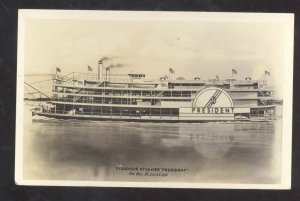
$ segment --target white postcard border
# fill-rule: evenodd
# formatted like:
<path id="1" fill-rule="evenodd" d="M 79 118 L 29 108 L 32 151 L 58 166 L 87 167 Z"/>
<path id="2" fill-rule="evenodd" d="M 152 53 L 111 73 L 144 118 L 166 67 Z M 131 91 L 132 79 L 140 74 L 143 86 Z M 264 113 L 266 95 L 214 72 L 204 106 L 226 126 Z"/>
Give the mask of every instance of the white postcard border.
<path id="1" fill-rule="evenodd" d="M 19 10 L 18 29 L 17 75 L 16 119 L 15 168 L 15 182 L 19 185 L 59 186 L 88 186 L 111 187 L 138 187 L 161 188 L 206 188 L 229 189 L 291 189 L 291 161 L 292 139 L 292 133 L 293 75 L 293 54 L 294 32 L 294 14 L 260 13 L 234 13 L 182 12 L 167 12 L 155 11 L 155 16 L 152 11 L 100 11 L 72 10 L 35 10 L 27 9 L 25 10 Z M 24 84 L 24 44 L 25 24 L 27 19 L 53 19 L 110 20 L 161 20 L 162 18 L 167 21 L 172 21 L 176 20 L 185 21 L 191 20 L 212 21 L 224 21 L 247 22 L 264 21 L 268 22 L 273 21 L 284 23 L 286 28 L 285 36 L 287 41 L 284 50 L 285 57 L 284 68 L 284 90 L 282 138 L 282 166 L 281 175 L 282 179 L 280 184 L 252 184 L 200 183 L 148 182 L 123 182 L 117 181 L 113 182 L 101 181 L 74 181 L 52 180 L 23 180 L 23 173 L 23 104 L 24 96 L 23 92 Z"/>

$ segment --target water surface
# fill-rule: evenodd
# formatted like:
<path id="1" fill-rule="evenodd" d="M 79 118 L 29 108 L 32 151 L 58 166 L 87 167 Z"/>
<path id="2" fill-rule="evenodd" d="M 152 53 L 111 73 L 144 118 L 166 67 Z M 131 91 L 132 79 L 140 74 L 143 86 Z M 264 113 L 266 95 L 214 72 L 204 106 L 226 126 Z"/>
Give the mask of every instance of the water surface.
<path id="1" fill-rule="evenodd" d="M 23 173 L 25 179 L 70 180 L 111 181 L 151 181 L 217 183 L 236 183 L 271 184 L 280 182 L 281 146 L 281 120 L 269 122 L 241 123 L 160 123 L 106 122 L 44 120 L 32 120 L 29 107 L 25 105 L 24 148 L 24 166 Z M 117 167 L 140 168 L 176 168 L 185 169 L 185 172 L 169 172 L 166 177 L 161 175 L 149 176 L 135 176 L 129 175 L 129 171 L 117 170 Z"/>

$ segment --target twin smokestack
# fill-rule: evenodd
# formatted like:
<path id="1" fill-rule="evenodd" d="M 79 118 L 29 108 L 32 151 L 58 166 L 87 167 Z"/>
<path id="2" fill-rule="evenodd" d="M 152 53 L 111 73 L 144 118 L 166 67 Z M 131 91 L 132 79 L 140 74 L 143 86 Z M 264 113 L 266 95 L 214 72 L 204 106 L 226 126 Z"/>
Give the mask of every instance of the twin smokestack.
<path id="1" fill-rule="evenodd" d="M 103 63 L 105 60 L 109 60 L 111 58 L 105 57 L 104 57 L 100 59 L 98 63 L 98 81 L 99 79 L 101 83 L 102 82 L 103 74 Z M 122 64 L 113 64 L 108 66 L 104 69 L 106 69 L 105 74 L 106 72 L 106 81 L 109 80 L 110 73 L 110 69 L 113 68 L 117 68 L 125 66 Z"/>

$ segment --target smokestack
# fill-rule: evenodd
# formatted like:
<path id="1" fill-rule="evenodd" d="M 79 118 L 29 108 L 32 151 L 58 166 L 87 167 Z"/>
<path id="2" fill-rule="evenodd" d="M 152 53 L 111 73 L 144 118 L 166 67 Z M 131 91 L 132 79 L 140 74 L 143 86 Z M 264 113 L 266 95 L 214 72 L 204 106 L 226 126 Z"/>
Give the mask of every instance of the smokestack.
<path id="1" fill-rule="evenodd" d="M 101 83 L 102 82 L 102 78 L 103 74 L 102 76 L 103 72 L 103 62 L 101 59 L 98 64 L 98 79 Z"/>
<path id="2" fill-rule="evenodd" d="M 110 69 L 113 68 L 120 68 L 124 66 L 124 64 L 113 64 L 105 67 L 106 71 L 105 79 L 106 81 L 110 81 L 111 72 Z"/>
<path id="3" fill-rule="evenodd" d="M 109 68 L 105 68 L 105 81 L 108 81 L 108 74 Z"/>

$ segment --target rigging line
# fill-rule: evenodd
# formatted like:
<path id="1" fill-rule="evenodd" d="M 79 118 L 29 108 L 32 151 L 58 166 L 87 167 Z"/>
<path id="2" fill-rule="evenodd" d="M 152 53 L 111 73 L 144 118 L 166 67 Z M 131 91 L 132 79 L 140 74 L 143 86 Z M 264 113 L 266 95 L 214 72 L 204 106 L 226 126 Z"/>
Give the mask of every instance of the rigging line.
<path id="1" fill-rule="evenodd" d="M 24 89 L 29 93 L 33 93 L 31 92 L 27 89 L 26 88 L 25 86 Z"/>
<path id="2" fill-rule="evenodd" d="M 57 74 L 52 73 L 50 74 L 24 74 L 24 76 L 29 76 L 30 78 L 30 76 L 34 77 L 39 76 L 53 76 Z M 70 73 L 62 76 L 60 77 L 65 77 L 70 75 L 74 73 L 72 72 Z"/>
<path id="3" fill-rule="evenodd" d="M 33 92 L 31 92 L 27 89 L 26 88 L 25 86 L 24 88 L 28 93 L 25 94 L 31 94 Z"/>
<path id="4" fill-rule="evenodd" d="M 25 85 L 24 88 L 28 93 L 30 93 L 32 92 L 28 89 L 27 88 Z"/>
<path id="5" fill-rule="evenodd" d="M 27 76 L 42 76 L 40 75 L 46 76 L 51 75 L 52 76 L 55 74 L 27 74 Z M 31 84 L 36 84 L 48 81 L 52 81 L 53 79 L 52 77 L 51 79 L 43 80 L 35 82 L 28 83 Z M 73 73 L 69 73 L 69 74 L 62 76 L 62 78 L 66 77 L 72 74 Z"/>
<path id="6" fill-rule="evenodd" d="M 44 80 L 30 83 L 28 84 L 35 84 L 39 83 L 53 80 L 54 79 L 47 79 L 49 80 Z"/>
<path id="7" fill-rule="evenodd" d="M 36 94 L 41 92 L 29 92 L 27 89 L 28 93 L 25 94 Z M 52 93 L 50 92 L 43 92 L 46 93 Z"/>
<path id="8" fill-rule="evenodd" d="M 27 89 L 26 88 L 24 85 L 24 89 L 29 93 L 24 93 L 30 95 L 33 97 L 35 96 Z"/>
<path id="9" fill-rule="evenodd" d="M 25 82 L 24 83 L 35 90 L 39 92 L 43 95 L 46 96 L 46 97 L 51 99 L 51 97 L 50 97 L 37 89 L 29 84 Z"/>
<path id="10" fill-rule="evenodd" d="M 24 76 L 34 77 L 39 76 L 52 76 L 55 74 L 24 74 Z"/>
<path id="11" fill-rule="evenodd" d="M 66 77 L 74 73 L 72 72 L 66 75 L 62 76 L 62 78 Z"/>

